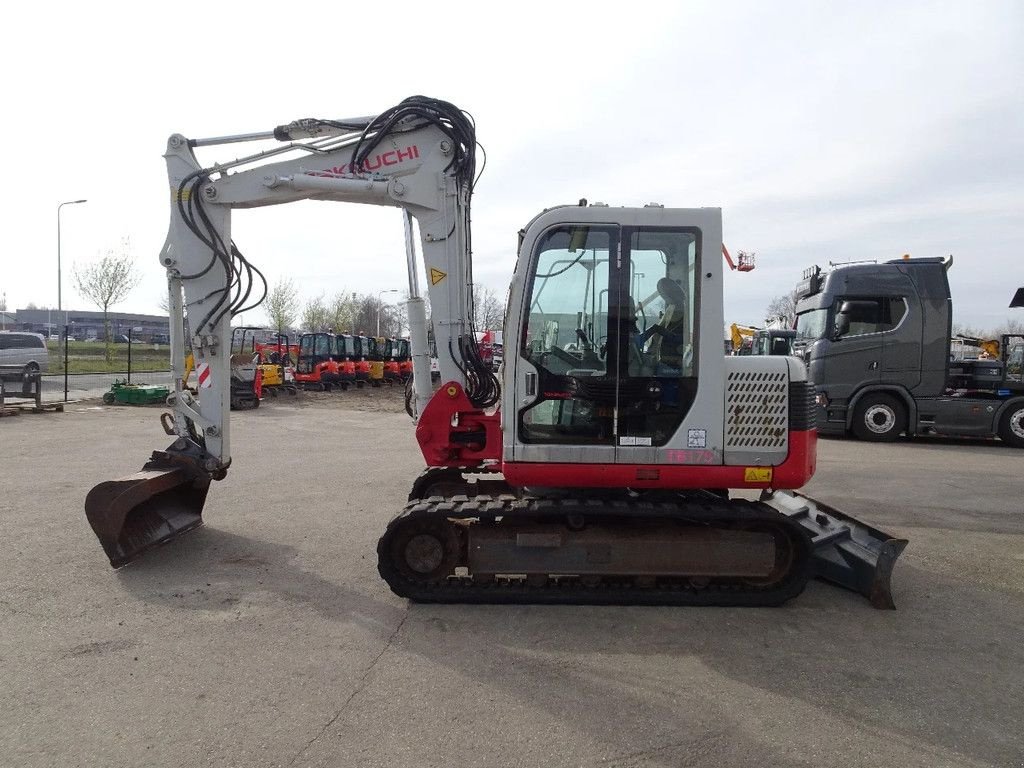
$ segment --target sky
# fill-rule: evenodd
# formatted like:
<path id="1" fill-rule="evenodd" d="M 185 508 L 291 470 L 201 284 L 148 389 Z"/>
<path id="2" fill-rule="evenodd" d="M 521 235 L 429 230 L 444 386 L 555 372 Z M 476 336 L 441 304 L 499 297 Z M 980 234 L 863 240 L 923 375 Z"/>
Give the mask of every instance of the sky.
<path id="1" fill-rule="evenodd" d="M 748 2 L 518 3 L 492 7 L 483 3 L 269 6 L 232 2 L 174 5 L 97 2 L 20 4 L 5 11 L 3 157 L 4 248 L 0 253 L 0 291 L 10 308 L 57 305 L 57 209 L 60 202 L 85 198 L 86 204 L 63 206 L 60 217 L 63 305 L 91 309 L 75 290 L 73 272 L 128 240 L 143 280 L 118 310 L 157 313 L 167 285 L 157 257 L 165 238 L 169 208 L 163 151 L 168 135 L 180 132 L 192 138 L 263 131 L 303 116 L 338 118 L 376 114 L 417 93 L 453 102 L 473 115 L 488 159 L 473 204 L 474 278 L 503 298 L 513 269 L 518 230 L 544 208 L 585 198 L 614 205 L 721 206 L 729 248 L 756 252 L 756 270 L 726 275 L 726 322 L 760 324 L 770 299 L 792 289 L 805 267 L 843 261 L 953 255 L 954 321 L 974 328 L 991 329 L 1015 315 L 1006 305 L 1024 278 L 1024 6 L 1019 2 Z M 399 210 L 319 201 L 234 212 L 232 236 L 270 281 L 291 277 L 303 297 L 406 288 L 403 229 Z M 198 155 L 203 162 L 234 159 L 242 150 L 232 145 Z M 261 321 L 258 309 L 243 321 Z"/>

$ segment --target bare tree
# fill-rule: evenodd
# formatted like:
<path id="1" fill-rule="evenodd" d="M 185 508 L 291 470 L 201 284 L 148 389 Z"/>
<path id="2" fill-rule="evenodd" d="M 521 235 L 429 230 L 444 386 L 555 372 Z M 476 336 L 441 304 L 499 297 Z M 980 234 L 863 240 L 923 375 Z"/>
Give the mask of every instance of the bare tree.
<path id="1" fill-rule="evenodd" d="M 408 336 L 411 331 L 409 321 L 408 302 L 409 298 L 407 293 L 403 293 L 403 297 L 393 304 L 386 305 L 382 317 L 382 333 L 389 336 L 398 337 Z M 425 305 L 425 309 L 429 328 L 430 307 L 429 298 L 423 295 L 422 299 Z"/>
<path id="2" fill-rule="evenodd" d="M 291 278 L 280 278 L 268 293 L 264 305 L 266 315 L 271 326 L 280 333 L 294 325 L 299 313 L 299 301 L 298 292 Z"/>
<path id="3" fill-rule="evenodd" d="M 786 294 L 774 297 L 769 303 L 765 311 L 767 320 L 781 319 L 787 329 L 794 327 L 796 320 L 796 308 L 799 297 L 798 292 L 794 290 Z"/>
<path id="4" fill-rule="evenodd" d="M 1024 334 L 1024 321 L 1016 318 L 1010 318 L 992 329 L 979 328 L 958 322 L 952 324 L 952 335 L 976 339 L 997 339 L 1004 334 Z"/>
<path id="5" fill-rule="evenodd" d="M 344 291 L 335 294 L 329 309 L 332 326 L 335 332 L 341 332 L 350 331 L 353 325 L 353 320 L 356 308 L 356 303 L 355 294 Z"/>
<path id="6" fill-rule="evenodd" d="M 953 322 L 951 332 L 953 336 L 961 336 L 969 338 L 988 338 L 988 332 L 959 322 Z"/>
<path id="7" fill-rule="evenodd" d="M 325 304 L 323 296 L 319 296 L 307 302 L 302 312 L 302 325 L 305 331 L 310 332 L 323 332 L 331 330 L 332 322 L 331 314 L 329 309 Z"/>
<path id="8" fill-rule="evenodd" d="M 158 300 L 158 306 L 163 312 L 169 315 L 170 313 L 170 295 L 169 297 L 170 288 L 168 291 L 162 294 Z M 181 284 L 178 283 L 179 290 L 181 290 Z M 181 299 L 184 301 L 184 297 L 182 293 Z"/>
<path id="9" fill-rule="evenodd" d="M 1024 321 L 1016 318 L 1009 318 L 995 329 L 991 337 L 997 338 L 1004 334 L 1024 334 Z"/>
<path id="10" fill-rule="evenodd" d="M 76 264 L 73 270 L 78 292 L 97 306 L 103 313 L 104 328 L 106 341 L 105 357 L 109 364 L 112 357 L 110 331 L 108 315 L 110 307 L 122 302 L 141 280 L 141 276 L 137 271 L 131 254 L 129 240 L 124 239 L 118 251 L 111 249 L 96 263 L 80 267 Z"/>
<path id="11" fill-rule="evenodd" d="M 377 311 L 379 304 L 377 297 L 371 294 L 353 295 L 352 331 L 357 334 L 366 335 L 373 333 L 376 325 Z"/>
<path id="12" fill-rule="evenodd" d="M 476 329 L 481 331 L 502 329 L 504 321 L 505 307 L 491 288 L 477 285 L 474 289 L 474 316 Z"/>
<path id="13" fill-rule="evenodd" d="M 393 321 L 394 326 L 392 335 L 396 337 L 401 337 L 409 325 L 408 320 L 408 295 L 403 293 L 403 298 L 391 306 L 391 310 L 389 313 L 389 319 Z"/>

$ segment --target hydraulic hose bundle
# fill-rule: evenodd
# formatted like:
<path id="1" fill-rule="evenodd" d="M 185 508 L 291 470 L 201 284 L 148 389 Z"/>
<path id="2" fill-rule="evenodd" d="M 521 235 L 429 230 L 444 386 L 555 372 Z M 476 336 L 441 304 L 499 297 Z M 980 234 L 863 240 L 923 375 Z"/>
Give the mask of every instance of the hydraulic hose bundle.
<path id="1" fill-rule="evenodd" d="M 459 217 L 448 237 L 455 234 L 455 227 L 461 225 L 462 231 L 458 233 L 466 244 L 466 252 L 472 256 L 471 217 L 470 213 L 473 190 L 479 177 L 476 168 L 476 150 L 478 146 L 474 123 L 471 116 L 451 103 L 423 96 L 413 96 L 384 112 L 367 124 L 355 145 L 351 167 L 358 169 L 385 137 L 395 130 L 413 130 L 429 124 L 438 127 L 453 143 L 452 159 L 445 170 L 451 171 L 460 192 L 459 200 L 464 200 L 464 215 Z M 490 366 L 483 359 L 477 343 L 473 295 L 470 291 L 467 312 L 469 333 L 459 338 L 457 356 L 454 350 L 448 349 L 466 380 L 466 395 L 477 408 L 488 408 L 496 405 L 500 397 L 500 385 Z M 471 258 L 466 260 L 465 282 L 472 290 Z"/>
<path id="2" fill-rule="evenodd" d="M 208 326 L 211 330 L 226 312 L 230 311 L 232 317 L 258 307 L 266 297 L 268 288 L 265 276 L 245 258 L 232 240 L 228 248 L 207 215 L 200 201 L 202 184 L 209 180 L 209 171 L 204 169 L 187 176 L 178 187 L 177 206 L 182 219 L 197 238 L 212 250 L 210 262 L 199 272 L 181 275 L 182 280 L 196 279 L 206 274 L 219 262 L 223 265 L 227 276 L 225 287 L 211 292 L 204 298 L 204 302 L 218 295 L 217 300 L 196 326 L 196 331 L 201 333 Z M 259 300 L 247 305 L 254 283 L 254 273 L 262 284 L 262 293 Z"/>

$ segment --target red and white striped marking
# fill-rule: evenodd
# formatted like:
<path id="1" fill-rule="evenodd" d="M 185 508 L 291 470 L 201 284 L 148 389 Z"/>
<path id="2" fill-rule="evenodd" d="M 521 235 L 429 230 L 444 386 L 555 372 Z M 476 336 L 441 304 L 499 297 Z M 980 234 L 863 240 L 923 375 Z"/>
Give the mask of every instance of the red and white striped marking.
<path id="1" fill-rule="evenodd" d="M 209 368 L 209 364 L 205 363 L 199 363 L 197 367 L 197 376 L 200 388 L 208 388 L 212 386 L 212 380 Z"/>

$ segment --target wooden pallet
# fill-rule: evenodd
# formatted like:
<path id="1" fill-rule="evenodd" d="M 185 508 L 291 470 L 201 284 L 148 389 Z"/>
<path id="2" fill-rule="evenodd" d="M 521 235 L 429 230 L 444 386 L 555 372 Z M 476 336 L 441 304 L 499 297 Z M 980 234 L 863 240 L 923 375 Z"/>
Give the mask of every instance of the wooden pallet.
<path id="1" fill-rule="evenodd" d="M 0 408 L 0 417 L 18 415 L 22 413 L 41 413 L 49 411 L 60 413 L 64 411 L 65 402 L 43 403 L 37 406 L 35 402 L 21 403 L 5 403 Z"/>

